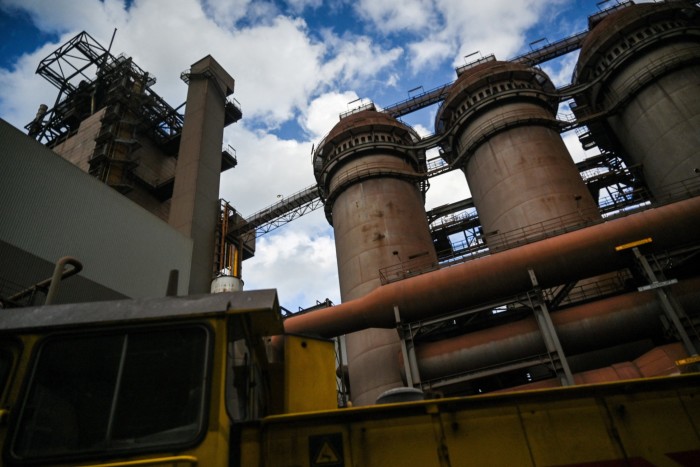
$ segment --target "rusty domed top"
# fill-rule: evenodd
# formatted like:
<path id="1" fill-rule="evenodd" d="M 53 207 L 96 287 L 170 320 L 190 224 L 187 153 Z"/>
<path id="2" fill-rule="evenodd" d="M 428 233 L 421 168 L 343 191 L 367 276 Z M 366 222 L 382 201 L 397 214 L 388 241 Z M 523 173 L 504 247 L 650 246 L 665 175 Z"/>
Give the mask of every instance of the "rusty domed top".
<path id="1" fill-rule="evenodd" d="M 616 11 L 612 12 L 594 26 L 583 41 L 576 69 L 577 81 L 587 78 L 582 75 L 583 70 L 588 66 L 593 64 L 592 61 L 600 54 L 602 49 L 610 42 L 617 42 L 621 37 L 638 28 L 649 26 L 649 19 L 652 15 L 659 21 L 676 15 L 683 10 L 688 8 L 688 4 L 678 3 L 673 3 L 657 4 L 659 3 L 634 4 Z"/>
<path id="2" fill-rule="evenodd" d="M 356 133 L 360 128 L 379 127 L 394 127 L 404 132 L 414 133 L 412 129 L 397 120 L 393 117 L 385 113 L 374 110 L 363 110 L 349 115 L 341 119 L 331 130 L 324 140 L 324 144 L 330 142 L 338 136 L 349 131 Z"/>
<path id="3" fill-rule="evenodd" d="M 463 91 L 479 81 L 490 77 L 492 82 L 503 75 L 512 76 L 517 73 L 525 72 L 530 73 L 531 69 L 524 65 L 518 63 L 503 61 L 491 61 L 479 64 L 463 72 L 453 84 L 444 102 L 448 102 L 459 96 Z"/>
<path id="4" fill-rule="evenodd" d="M 522 81 L 533 83 L 530 87 L 536 90 L 543 90 L 551 93 L 556 89 L 548 76 L 540 70 L 519 63 L 495 60 L 479 64 L 464 71 L 453 84 L 436 116 L 436 131 L 446 131 L 442 124 L 447 123 L 451 120 L 453 114 L 470 94 L 486 86 L 493 84 L 497 85 L 505 82 Z M 555 107 L 558 101 L 554 98 L 551 105 Z M 492 90 L 487 90 L 488 95 L 491 95 Z"/>

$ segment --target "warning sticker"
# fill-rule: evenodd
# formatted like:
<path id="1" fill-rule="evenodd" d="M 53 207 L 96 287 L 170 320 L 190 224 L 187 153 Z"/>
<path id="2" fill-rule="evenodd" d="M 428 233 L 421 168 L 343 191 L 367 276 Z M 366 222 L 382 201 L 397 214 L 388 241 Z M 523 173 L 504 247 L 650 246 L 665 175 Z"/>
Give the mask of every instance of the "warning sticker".
<path id="1" fill-rule="evenodd" d="M 342 433 L 333 433 L 331 434 L 317 435 L 309 437 L 310 466 L 313 467 L 317 466 L 330 467 L 344 466 L 343 443 Z"/>

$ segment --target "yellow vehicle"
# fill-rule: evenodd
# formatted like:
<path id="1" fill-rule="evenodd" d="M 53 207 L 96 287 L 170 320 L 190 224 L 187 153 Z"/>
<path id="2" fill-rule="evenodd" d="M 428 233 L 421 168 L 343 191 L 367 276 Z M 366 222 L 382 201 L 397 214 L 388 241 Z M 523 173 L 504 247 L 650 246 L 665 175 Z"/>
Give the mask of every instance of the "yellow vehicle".
<path id="1" fill-rule="evenodd" d="M 302 336 L 286 336 L 284 358 L 271 363 L 269 337 L 284 334 L 275 290 L 265 290 L 186 297 L 176 297 L 0 310 L 0 440 L 4 466 L 357 466 L 576 465 L 595 466 L 700 465 L 700 374 L 549 390 L 397 403 L 357 408 L 336 408 L 334 343 Z"/>

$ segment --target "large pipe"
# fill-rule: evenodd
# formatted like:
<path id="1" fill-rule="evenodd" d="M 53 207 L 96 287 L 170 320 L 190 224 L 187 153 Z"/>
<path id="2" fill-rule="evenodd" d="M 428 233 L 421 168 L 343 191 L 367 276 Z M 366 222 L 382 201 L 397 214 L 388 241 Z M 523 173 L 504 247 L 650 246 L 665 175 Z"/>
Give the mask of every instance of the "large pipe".
<path id="1" fill-rule="evenodd" d="M 551 317 L 565 352 L 569 356 L 645 338 L 662 338 L 664 330 L 659 319 L 662 310 L 654 290 L 635 292 L 600 300 L 553 313 Z M 436 342 L 426 342 L 416 347 L 416 354 L 421 380 L 425 381 L 539 354 L 546 352 L 543 338 L 533 316 L 522 320 Z M 697 313 L 700 304 L 700 278 L 694 278 L 672 286 L 674 295 L 689 314 Z"/>
<path id="2" fill-rule="evenodd" d="M 688 356 L 681 343 L 674 343 L 657 347 L 632 361 L 624 361 L 609 366 L 581 372 L 574 374 L 575 384 L 589 384 L 663 376 L 678 374 L 679 370 L 675 363 L 677 359 Z M 492 392 L 505 392 L 552 388 L 562 386 L 558 378 L 553 378 L 499 390 Z"/>
<path id="3" fill-rule="evenodd" d="M 685 244 L 700 242 L 700 196 L 648 210 L 481 258 L 379 287 L 363 297 L 333 307 L 302 315 L 290 317 L 285 322 L 285 332 L 300 333 L 313 333 L 328 337 L 340 335 L 372 327 L 395 328 L 394 306 L 397 306 L 403 320 L 412 321 L 436 316 L 501 297 L 507 297 L 533 288 L 528 269 L 534 270 L 542 287 L 550 287 L 623 268 L 630 264 L 630 252 L 616 252 L 615 246 L 648 237 L 653 238 L 653 243 L 646 245 L 650 250 L 659 251 Z"/>

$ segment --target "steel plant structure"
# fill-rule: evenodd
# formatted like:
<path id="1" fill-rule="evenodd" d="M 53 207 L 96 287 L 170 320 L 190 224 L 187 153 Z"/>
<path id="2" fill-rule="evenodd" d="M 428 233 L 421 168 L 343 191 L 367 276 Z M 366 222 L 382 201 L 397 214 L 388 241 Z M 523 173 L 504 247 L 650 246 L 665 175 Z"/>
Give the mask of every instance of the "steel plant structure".
<path id="1" fill-rule="evenodd" d="M 700 246 L 700 10 L 695 1 L 669 1 L 650 4 L 619 3 L 590 17 L 588 30 L 506 62 L 489 55 L 457 70 L 457 80 L 378 111 L 372 103 L 344 114 L 312 154 L 317 184 L 244 220 L 229 205 L 217 212 L 212 192 L 199 199 L 198 188 L 218 178 L 222 128 L 242 115 L 226 98 L 233 91 L 233 79 L 208 56 L 184 75 L 190 84 L 185 119 L 150 92 L 151 77 L 123 57 L 115 57 L 82 38 L 67 46 L 81 51 L 98 71 L 98 79 L 66 88 L 67 80 L 49 73 L 51 59 L 39 69 L 66 94 L 47 115 L 44 107 L 26 129 L 69 159 L 80 152 L 85 170 L 147 206 L 194 242 L 189 292 L 201 291 L 223 265 L 239 272 L 238 261 L 253 253 L 252 239 L 322 205 L 335 234 L 342 303 L 285 318 L 286 333 L 313 333 L 326 337 L 346 336 L 347 366 L 351 401 L 356 405 L 372 404 L 386 391 L 405 386 L 436 394 L 455 395 L 665 375 L 678 371 L 674 361 L 697 352 L 700 293 L 697 257 Z M 473 197 L 426 213 L 423 200 L 431 177 L 449 170 L 463 170 Z M 537 64 L 581 49 L 572 84 L 557 89 Z M 422 139 L 398 117 L 440 102 L 433 136 Z M 600 147 L 601 153 L 575 165 L 559 134 L 574 128 L 585 148 Z M 574 114 L 564 118 L 556 111 L 566 101 Z M 86 152 L 65 149 L 77 142 L 91 146 Z M 439 147 L 439 157 L 427 160 L 426 150 Z M 131 157 L 145 144 L 149 149 L 140 158 Z M 224 156 L 222 170 L 234 164 Z"/>
<path id="2" fill-rule="evenodd" d="M 316 149 L 313 166 L 328 218 L 335 230 L 342 305 L 286 319 L 288 332 L 312 332 L 327 336 L 346 334 L 351 400 L 358 405 L 371 404 L 386 390 L 407 385 L 447 395 L 645 377 L 677 371 L 673 362 L 682 356 L 698 354 L 698 295 L 697 288 L 700 206 L 700 10 L 690 1 L 637 5 L 626 1 L 589 18 L 589 31 L 505 63 L 488 56 L 457 70 L 457 81 L 380 112 L 366 107 L 344 116 Z M 420 207 L 420 190 L 433 165 L 463 170 L 474 198 L 426 216 Z M 581 47 L 573 84 L 558 90 L 535 64 Z M 442 100 L 436 119 L 436 135 L 423 141 L 393 117 Z M 577 127 L 583 144 L 598 144 L 602 154 L 576 167 L 560 137 L 559 131 Z M 562 120 L 556 116 L 560 101 L 570 99 L 576 119 Z M 439 145 L 441 164 L 425 160 L 425 148 Z M 452 244 L 450 236 L 464 230 L 467 247 Z M 601 202 L 600 190 L 613 187 L 612 203 Z M 422 219 L 431 219 L 434 249 L 426 239 L 431 232 Z M 448 213 L 459 222 L 437 222 Z"/>

